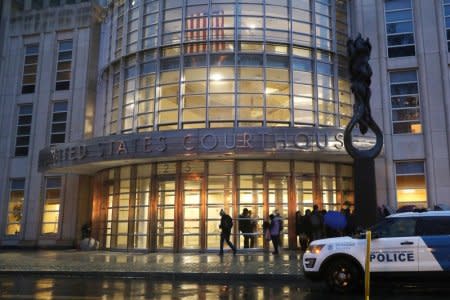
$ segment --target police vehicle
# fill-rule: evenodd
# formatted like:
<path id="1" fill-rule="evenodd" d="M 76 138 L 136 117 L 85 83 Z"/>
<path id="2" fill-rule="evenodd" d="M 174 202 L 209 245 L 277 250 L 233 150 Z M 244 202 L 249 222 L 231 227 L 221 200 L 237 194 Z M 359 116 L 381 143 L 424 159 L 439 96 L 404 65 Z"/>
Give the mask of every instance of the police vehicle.
<path id="1" fill-rule="evenodd" d="M 397 279 L 403 277 L 409 280 L 414 278 L 425 279 L 438 279 L 442 278 L 450 279 L 450 211 L 429 211 L 425 212 L 410 212 L 394 214 L 387 217 L 382 221 L 371 228 L 372 234 L 370 257 L 370 264 L 371 278 L 388 277 Z M 337 292 L 348 292 L 356 289 L 363 284 L 366 253 L 366 242 L 364 234 L 351 237 L 339 237 L 312 241 L 303 257 L 303 265 L 306 276 L 311 279 L 323 279 L 331 289 Z"/>

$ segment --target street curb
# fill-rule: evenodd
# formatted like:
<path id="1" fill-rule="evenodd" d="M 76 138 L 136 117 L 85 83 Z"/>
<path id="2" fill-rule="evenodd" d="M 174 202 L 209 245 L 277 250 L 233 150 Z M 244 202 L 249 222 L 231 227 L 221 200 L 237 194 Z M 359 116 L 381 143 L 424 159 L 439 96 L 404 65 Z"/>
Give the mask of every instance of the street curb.
<path id="1" fill-rule="evenodd" d="M 181 280 L 206 281 L 221 281 L 225 280 L 244 281 L 272 281 L 295 282 L 305 280 L 307 280 L 304 275 L 272 274 L 261 274 L 229 273 L 184 273 L 162 272 L 120 272 L 98 271 L 100 272 L 90 271 L 86 272 L 80 271 L 52 271 L 46 270 L 38 271 L 34 270 L 30 271 L 26 271 L 22 270 L 18 271 L 14 271 L 10 270 L 6 271 L 0 271 L 0 275 L 6 275 L 41 276 L 50 276 L 73 277 L 94 277 L 107 278 L 111 277 L 116 278 L 139 278 L 161 280 Z"/>

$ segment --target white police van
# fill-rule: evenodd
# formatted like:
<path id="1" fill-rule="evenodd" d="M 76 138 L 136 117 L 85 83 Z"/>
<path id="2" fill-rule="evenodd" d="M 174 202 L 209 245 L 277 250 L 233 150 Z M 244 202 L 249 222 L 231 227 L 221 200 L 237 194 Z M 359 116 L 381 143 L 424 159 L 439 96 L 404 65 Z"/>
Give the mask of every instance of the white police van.
<path id="1" fill-rule="evenodd" d="M 385 277 L 398 279 L 403 277 L 408 279 L 417 278 L 438 279 L 443 278 L 450 279 L 450 211 L 430 211 L 426 212 L 411 212 L 394 214 L 387 217 L 382 221 L 371 228 L 372 233 L 370 263 L 371 278 Z M 311 279 L 324 279 L 331 289 L 338 292 L 346 292 L 354 290 L 362 285 L 364 274 L 366 251 L 366 241 L 364 235 L 352 237 L 339 237 L 312 241 L 303 257 L 303 265 L 306 276 Z"/>

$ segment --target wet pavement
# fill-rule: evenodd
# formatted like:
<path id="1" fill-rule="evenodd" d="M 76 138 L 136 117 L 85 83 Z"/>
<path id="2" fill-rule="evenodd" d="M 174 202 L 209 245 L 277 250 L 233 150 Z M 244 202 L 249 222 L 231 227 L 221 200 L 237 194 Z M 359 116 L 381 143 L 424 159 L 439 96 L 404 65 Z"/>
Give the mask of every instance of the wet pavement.
<path id="1" fill-rule="evenodd" d="M 133 278 L 101 278 L 59 277 L 55 278 L 38 276 L 8 276 L 0 275 L 0 299 L 90 299 L 159 299 L 163 300 L 170 299 L 184 299 L 188 300 L 201 299 L 243 299 L 247 300 L 272 299 L 323 300 L 323 299 L 344 300 L 363 299 L 363 295 L 337 295 L 330 292 L 320 284 L 306 284 L 306 282 L 289 283 L 275 282 L 269 284 L 262 282 L 237 281 L 208 283 L 188 281 L 163 281 Z M 438 300 L 449 299 L 450 289 L 435 290 L 431 289 L 384 289 L 373 290 L 370 300 L 425 300 L 429 299 Z"/>
<path id="2" fill-rule="evenodd" d="M 84 252 L 73 250 L 52 250 L 30 251 L 0 250 L 0 274 L 8 275 L 21 274 L 36 274 L 52 276 L 57 275 L 109 276 L 126 277 L 140 277 L 162 279 L 171 279 L 181 280 L 185 279 L 212 280 L 217 280 L 229 278 L 235 280 L 274 280 L 295 281 L 304 279 L 301 263 L 301 254 L 297 252 L 285 252 L 275 256 L 265 252 L 239 253 L 234 257 L 230 252 L 221 257 L 214 253 L 141 253 L 100 251 Z"/>
<path id="3" fill-rule="evenodd" d="M 311 282 L 304 277 L 301 265 L 301 254 L 297 252 L 284 252 L 276 256 L 263 252 L 242 252 L 234 257 L 230 252 L 222 257 L 214 253 L 146 253 L 101 251 L 85 252 L 74 250 L 42 250 L 38 251 L 22 250 L 8 250 L 0 249 L 0 299 L 298 299 L 302 300 L 335 299 L 362 299 L 362 295 L 348 295 L 342 296 L 331 293 L 322 282 Z M 420 300 L 431 299 L 442 300 L 450 298 L 450 285 L 438 283 L 436 287 L 406 285 L 396 286 L 388 282 L 382 282 L 372 286 L 372 295 L 370 299 L 391 300 Z"/>

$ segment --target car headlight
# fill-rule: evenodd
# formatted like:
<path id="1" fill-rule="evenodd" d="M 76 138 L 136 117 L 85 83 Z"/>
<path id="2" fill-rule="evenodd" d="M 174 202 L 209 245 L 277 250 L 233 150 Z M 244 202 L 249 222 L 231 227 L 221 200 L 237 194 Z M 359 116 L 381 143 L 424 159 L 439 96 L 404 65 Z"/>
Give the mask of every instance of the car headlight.
<path id="1" fill-rule="evenodd" d="M 318 254 L 322 251 L 320 250 L 326 245 L 324 244 L 317 244 L 315 245 L 310 245 L 306 251 L 307 253 Z"/>

